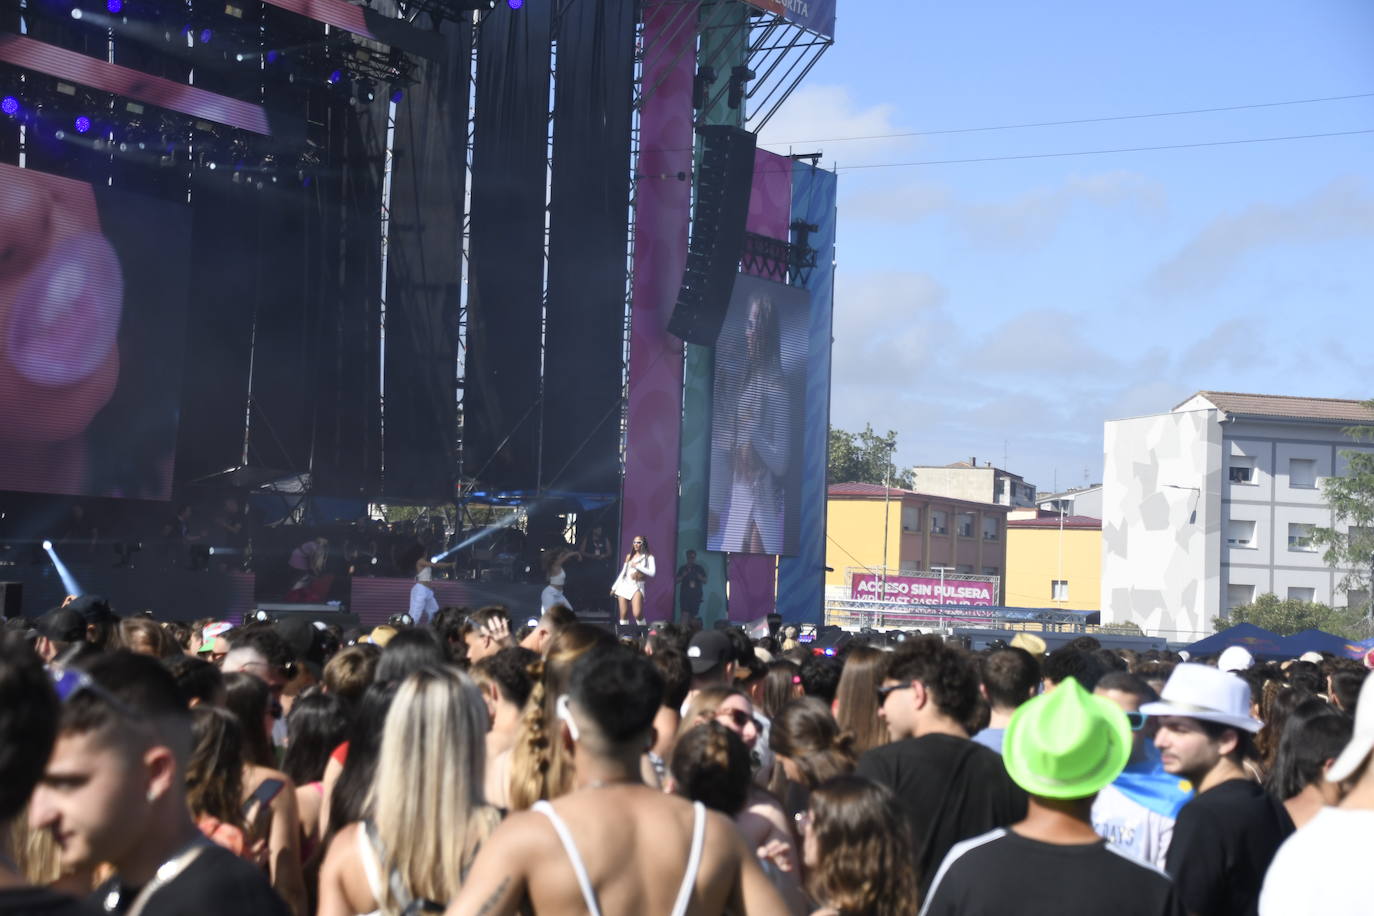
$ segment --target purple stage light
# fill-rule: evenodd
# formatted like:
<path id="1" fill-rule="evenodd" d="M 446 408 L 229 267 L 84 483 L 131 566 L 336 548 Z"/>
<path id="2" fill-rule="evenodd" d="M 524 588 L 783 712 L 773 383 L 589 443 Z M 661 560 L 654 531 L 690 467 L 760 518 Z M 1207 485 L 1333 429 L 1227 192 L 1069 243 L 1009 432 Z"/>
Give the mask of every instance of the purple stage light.
<path id="1" fill-rule="evenodd" d="M 12 117 L 18 114 L 20 110 L 20 105 L 17 99 L 13 96 L 5 96 L 0 102 L 0 109 L 4 114 Z"/>
<path id="2" fill-rule="evenodd" d="M 121 12 L 124 4 L 122 0 L 106 0 L 106 8 L 109 13 L 113 15 Z"/>
<path id="3" fill-rule="evenodd" d="M 209 44 L 213 37 L 213 31 L 208 27 L 201 30 L 198 37 L 201 44 Z"/>
<path id="4" fill-rule="evenodd" d="M 275 63 L 279 57 L 279 53 L 276 49 L 267 51 L 266 56 L 266 62 L 270 64 Z"/>
<path id="5" fill-rule="evenodd" d="M 329 74 L 328 79 L 328 83 L 331 85 L 336 85 L 342 80 L 342 74 L 341 70 L 336 69 Z"/>
<path id="6" fill-rule="evenodd" d="M 77 117 L 74 121 L 73 125 L 75 130 L 80 134 L 85 134 L 91 129 L 92 123 L 90 119 L 86 116 L 82 115 Z"/>
<path id="7" fill-rule="evenodd" d="M 509 7 L 513 10 L 518 10 L 522 8 L 524 0 L 507 0 Z"/>

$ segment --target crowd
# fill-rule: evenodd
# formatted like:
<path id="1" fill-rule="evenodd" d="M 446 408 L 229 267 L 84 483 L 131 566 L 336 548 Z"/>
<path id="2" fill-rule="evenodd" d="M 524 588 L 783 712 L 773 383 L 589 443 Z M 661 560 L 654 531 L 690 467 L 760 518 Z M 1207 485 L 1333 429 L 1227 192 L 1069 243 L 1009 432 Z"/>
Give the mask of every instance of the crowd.
<path id="1" fill-rule="evenodd" d="M 1033 633 L 975 654 L 930 635 L 850 644 L 832 657 L 785 637 L 750 638 L 743 630 L 652 625 L 641 638 L 618 638 L 558 605 L 514 632 L 506 608 L 442 609 L 426 626 L 344 631 L 302 618 L 260 622 L 119 620 L 104 599 L 86 595 L 31 620 L 9 620 L 0 647 L 0 914 L 248 914 L 807 914 L 1338 914 L 1370 911 L 1357 882 L 1374 846 L 1374 681 L 1360 663 L 1328 657 L 1258 662 L 1240 649 L 1213 660 L 1105 649 L 1089 636 L 1052 650 Z"/>

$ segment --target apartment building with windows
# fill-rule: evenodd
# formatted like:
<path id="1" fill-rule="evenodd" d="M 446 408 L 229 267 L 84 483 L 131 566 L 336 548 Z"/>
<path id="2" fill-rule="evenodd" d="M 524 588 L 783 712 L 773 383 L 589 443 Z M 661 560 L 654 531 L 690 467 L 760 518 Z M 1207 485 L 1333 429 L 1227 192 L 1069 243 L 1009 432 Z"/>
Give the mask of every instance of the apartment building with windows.
<path id="1" fill-rule="evenodd" d="M 916 488 L 923 493 L 976 502 L 991 503 L 1012 507 L 1030 507 L 1036 504 L 1036 489 L 1034 485 L 1026 483 L 1021 476 L 995 467 L 989 461 L 979 466 L 977 458 L 973 457 L 967 462 L 962 461 L 942 466 L 914 466 Z"/>
<path id="2" fill-rule="evenodd" d="M 1102 524 L 1098 518 L 1042 512 L 1033 517 L 1024 518 L 1010 517 L 1007 523 L 1007 550 L 1004 604 L 1011 607 L 1056 608 L 1064 610 L 1098 610 L 1101 598 Z"/>
<path id="3" fill-rule="evenodd" d="M 826 585 L 847 585 L 846 570 L 857 568 L 922 571 L 944 567 L 952 573 L 1003 577 L 1006 569 L 1006 506 L 956 499 L 916 491 L 863 483 L 840 483 L 828 487 L 827 522 Z"/>
<path id="4" fill-rule="evenodd" d="M 1214 619 L 1264 593 L 1339 606 L 1364 602 L 1363 594 L 1347 594 L 1339 587 L 1346 570 L 1330 569 L 1310 541 L 1313 527 L 1338 527 L 1321 491 L 1321 479 L 1345 472 L 1344 450 L 1374 451 L 1369 443 L 1356 443 L 1344 430 L 1352 426 L 1374 425 L 1374 415 L 1360 401 L 1202 391 L 1163 414 L 1106 422 L 1104 443 L 1102 594 L 1103 622 L 1132 621 L 1152 633 L 1181 638 L 1212 632 Z"/>
<path id="5" fill-rule="evenodd" d="M 1041 510 L 1068 515 L 1075 515 L 1093 518 L 1100 518 L 1102 513 L 1102 484 L 1096 483 L 1085 487 L 1071 489 L 1056 493 L 1038 495 L 1035 500 L 1036 507 Z"/>

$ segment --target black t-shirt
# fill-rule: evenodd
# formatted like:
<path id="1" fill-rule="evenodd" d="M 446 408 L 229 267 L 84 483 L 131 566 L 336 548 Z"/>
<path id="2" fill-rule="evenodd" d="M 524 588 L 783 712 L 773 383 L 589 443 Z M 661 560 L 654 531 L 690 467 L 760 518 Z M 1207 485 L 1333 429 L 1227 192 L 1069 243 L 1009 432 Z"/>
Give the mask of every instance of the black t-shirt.
<path id="1" fill-rule="evenodd" d="M 1000 916 L 1014 912 L 1018 916 L 1147 916 L 1182 916 L 1183 912 L 1170 879 L 1162 872 L 1136 861 L 1104 841 L 1085 845 L 1056 845 L 1029 839 L 1013 832 L 1000 829 L 955 845 L 938 871 L 921 916 Z"/>
<path id="2" fill-rule="evenodd" d="M 923 895 L 945 855 L 955 843 L 1023 819 L 1027 810 L 1026 794 L 1008 777 L 1000 754 L 970 740 L 947 735 L 931 735 L 894 742 L 865 753 L 858 763 L 857 773 L 892 788 L 910 824 L 914 841 L 919 885 Z"/>
<path id="3" fill-rule="evenodd" d="M 682 603 L 698 602 L 702 599 L 702 582 L 705 572 L 703 567 L 698 564 L 684 564 L 679 570 L 679 575 L 683 576 L 680 586 Z"/>
<path id="4" fill-rule="evenodd" d="M 51 891 L 45 888 L 29 887 L 6 890 L 0 890 L 0 916 L 65 916 L 99 916 L 101 911 L 87 903 Z"/>
<path id="5" fill-rule="evenodd" d="M 1295 829 L 1286 809 L 1260 786 L 1242 778 L 1223 783 L 1195 797 L 1179 811 L 1166 860 L 1166 870 L 1174 877 L 1184 907 L 1191 913 L 1224 916 L 1258 913 L 1258 903 L 1264 876 L 1279 846 Z"/>
<path id="6" fill-rule="evenodd" d="M 144 916 L 272 916 L 290 916 L 287 906 L 272 888 L 264 871 L 217 846 L 207 846 L 179 875 L 152 894 L 143 910 Z M 90 900 L 100 906 L 112 890 L 122 889 L 118 913 L 126 912 L 138 895 L 139 888 L 121 888 L 117 878 L 112 878 L 95 891 Z"/>

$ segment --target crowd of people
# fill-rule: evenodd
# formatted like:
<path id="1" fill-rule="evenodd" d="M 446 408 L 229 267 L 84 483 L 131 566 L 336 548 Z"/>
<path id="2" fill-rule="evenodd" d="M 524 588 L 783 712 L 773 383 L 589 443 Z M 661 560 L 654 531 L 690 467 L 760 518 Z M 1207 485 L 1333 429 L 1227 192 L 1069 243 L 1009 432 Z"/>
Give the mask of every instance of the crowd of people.
<path id="1" fill-rule="evenodd" d="M 104 599 L 84 595 L 34 618 L 9 620 L 0 647 L 0 914 L 246 914 L 827 914 L 1334 914 L 1366 912 L 1357 868 L 1374 846 L 1374 683 L 1361 663 L 1330 657 L 1258 662 L 1241 649 L 1214 660 L 1106 649 L 1088 635 L 1052 650 L 1034 633 L 976 654 L 931 635 L 853 640 L 833 657 L 789 638 L 657 623 L 636 639 L 584 623 L 561 603 L 514 630 L 508 608 L 443 608 L 427 624 L 346 631 L 302 617 L 246 624 L 119 619 Z"/>

